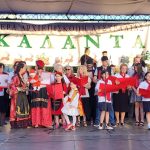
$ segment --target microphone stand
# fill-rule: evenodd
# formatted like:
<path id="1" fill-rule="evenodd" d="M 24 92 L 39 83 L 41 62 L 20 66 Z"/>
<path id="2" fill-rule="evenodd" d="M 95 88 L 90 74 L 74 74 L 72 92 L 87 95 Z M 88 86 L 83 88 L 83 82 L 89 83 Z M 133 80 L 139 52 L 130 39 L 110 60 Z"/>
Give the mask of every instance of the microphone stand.
<path id="1" fill-rule="evenodd" d="M 104 84 L 104 94 L 105 104 L 105 108 L 104 106 L 105 110 L 105 116 L 104 114 L 105 118 L 104 116 L 105 124 L 105 128 L 106 126 L 106 106 L 107 108 L 106 101 L 107 100 L 106 93 L 106 83 L 107 85 L 106 80 L 106 69 L 104 69 L 105 73 Z"/>

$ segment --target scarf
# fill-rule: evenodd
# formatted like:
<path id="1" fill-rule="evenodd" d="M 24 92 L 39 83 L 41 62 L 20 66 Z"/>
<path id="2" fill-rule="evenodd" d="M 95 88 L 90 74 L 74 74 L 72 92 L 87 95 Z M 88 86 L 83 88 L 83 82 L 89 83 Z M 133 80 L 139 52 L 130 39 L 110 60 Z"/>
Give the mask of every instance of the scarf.
<path id="1" fill-rule="evenodd" d="M 105 87 L 108 83 L 109 78 L 108 78 L 104 80 L 103 79 L 104 83 L 101 83 L 99 89 L 104 89 L 104 91 L 98 93 L 99 97 L 100 96 L 106 97 L 106 100 L 110 101 L 111 99 L 109 91 L 108 93 L 105 91 L 106 87 Z"/>
<path id="2" fill-rule="evenodd" d="M 148 85 L 147 91 L 148 90 L 150 90 L 150 82 L 146 81 Z"/>
<path id="3" fill-rule="evenodd" d="M 84 76 L 80 76 L 80 82 L 79 91 L 80 95 L 86 95 L 86 88 L 83 86 L 88 83 L 88 76 L 82 77 Z"/>

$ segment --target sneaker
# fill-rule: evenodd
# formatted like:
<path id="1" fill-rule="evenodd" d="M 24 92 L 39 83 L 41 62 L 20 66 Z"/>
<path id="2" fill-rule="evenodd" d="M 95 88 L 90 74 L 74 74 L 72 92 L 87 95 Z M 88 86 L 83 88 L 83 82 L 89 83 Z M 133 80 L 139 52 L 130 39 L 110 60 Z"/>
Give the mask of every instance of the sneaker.
<path id="1" fill-rule="evenodd" d="M 103 126 L 98 126 L 98 129 L 101 130 L 103 129 Z"/>
<path id="2" fill-rule="evenodd" d="M 97 124 L 92 125 L 95 127 L 99 127 L 99 125 Z"/>
<path id="3" fill-rule="evenodd" d="M 112 126 L 113 128 L 118 126 L 115 125 L 117 124 L 111 124 L 111 128 Z"/>
<path id="4" fill-rule="evenodd" d="M 113 130 L 113 127 L 109 126 L 106 126 L 106 130 Z"/>
<path id="5" fill-rule="evenodd" d="M 150 125 L 149 122 L 147 128 L 148 126 L 148 130 L 150 130 Z"/>

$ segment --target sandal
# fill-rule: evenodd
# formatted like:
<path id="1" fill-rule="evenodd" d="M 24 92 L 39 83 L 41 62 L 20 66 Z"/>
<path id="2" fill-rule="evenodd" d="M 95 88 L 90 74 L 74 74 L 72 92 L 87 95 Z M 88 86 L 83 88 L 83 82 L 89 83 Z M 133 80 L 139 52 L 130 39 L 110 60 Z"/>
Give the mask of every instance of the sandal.
<path id="1" fill-rule="evenodd" d="M 116 126 L 119 126 L 119 123 L 116 123 Z"/>
<path id="2" fill-rule="evenodd" d="M 135 124 L 135 126 L 139 126 L 139 121 L 136 121 Z"/>
<path id="3" fill-rule="evenodd" d="M 86 127 L 87 127 L 87 125 L 86 121 L 83 121 L 83 126 Z"/>
<path id="4" fill-rule="evenodd" d="M 80 127 L 80 123 L 81 124 L 79 120 L 76 124 L 77 127 Z"/>
<path id="5" fill-rule="evenodd" d="M 124 123 L 121 123 L 121 126 L 124 126 Z"/>
<path id="6" fill-rule="evenodd" d="M 139 124 L 139 126 L 144 126 L 144 122 L 141 121 Z"/>

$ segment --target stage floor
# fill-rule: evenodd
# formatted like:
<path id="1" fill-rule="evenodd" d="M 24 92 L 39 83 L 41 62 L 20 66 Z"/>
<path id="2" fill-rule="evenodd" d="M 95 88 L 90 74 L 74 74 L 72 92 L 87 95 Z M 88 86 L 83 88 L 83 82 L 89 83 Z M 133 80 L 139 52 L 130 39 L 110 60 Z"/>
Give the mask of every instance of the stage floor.
<path id="1" fill-rule="evenodd" d="M 55 130 L 50 131 L 45 128 L 41 128 L 19 129 L 15 129 L 11 130 L 9 125 L 0 128 L 0 150 L 142 150 L 150 150 L 150 130 L 146 130 L 146 125 L 143 127 L 137 127 L 133 125 L 134 124 L 129 122 L 123 127 L 118 127 L 114 129 L 116 130 L 111 131 L 103 130 L 99 130 L 94 127 L 90 126 L 86 128 L 85 127 L 81 127 L 79 128 L 75 131 L 70 131 L 66 132 L 62 128 Z"/>

